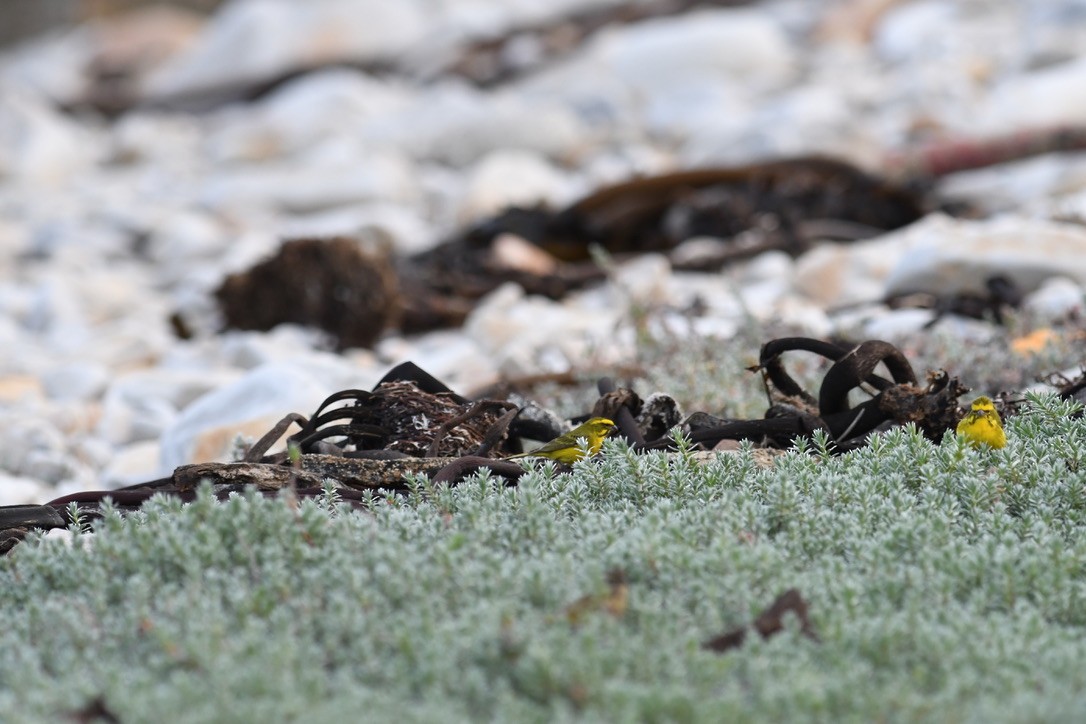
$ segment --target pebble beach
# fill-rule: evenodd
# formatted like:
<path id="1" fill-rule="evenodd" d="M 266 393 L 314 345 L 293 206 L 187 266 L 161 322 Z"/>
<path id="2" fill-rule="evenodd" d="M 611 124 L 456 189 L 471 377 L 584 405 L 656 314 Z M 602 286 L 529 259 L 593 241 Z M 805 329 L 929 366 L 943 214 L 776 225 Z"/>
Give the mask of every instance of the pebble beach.
<path id="1" fill-rule="evenodd" d="M 507 283 L 480 300 L 461 327 L 408 335 L 391 328 L 370 348 L 335 349 L 322 331 L 286 324 L 265 332 L 223 329 L 213 294 L 224 278 L 273 255 L 286 238 L 345 236 L 407 254 L 425 250 L 511 205 L 560 208 L 602 186 L 645 175 L 812 155 L 834 157 L 877 175 L 893 176 L 917 149 L 1086 126 L 1086 2 L 840 0 L 835 2 L 688 3 L 682 11 L 625 18 L 614 0 L 540 3 L 442 0 L 236 0 L 206 15 L 167 8 L 98 17 L 0 48 L 0 418 L 7 439 L 0 453 L 0 505 L 38 503 L 79 490 L 107 489 L 161 477 L 184 463 L 228 459 L 237 437 L 257 438 L 288 412 L 308 413 L 337 389 L 370 388 L 393 366 L 408 359 L 458 390 L 478 389 L 508 377 L 620 365 L 633 355 L 639 331 L 631 309 L 648 310 L 663 329 L 727 341 L 751 315 L 813 337 L 847 335 L 896 341 L 935 325 L 977 346 L 991 343 L 995 323 L 887 304 L 895 296 L 981 293 L 995 275 L 1012 279 L 1031 318 L 1056 327 L 1083 314 L 1086 279 L 1086 150 L 1062 149 L 940 175 L 930 182 L 931 211 L 910 226 L 854 242 L 826 239 L 796 257 L 773 250 L 715 272 L 680 272 L 663 253 L 617 259 L 606 281 L 552 300 Z M 939 205 L 968 204 L 971 214 L 955 216 Z M 178 317 L 191 329 L 178 336 Z"/>

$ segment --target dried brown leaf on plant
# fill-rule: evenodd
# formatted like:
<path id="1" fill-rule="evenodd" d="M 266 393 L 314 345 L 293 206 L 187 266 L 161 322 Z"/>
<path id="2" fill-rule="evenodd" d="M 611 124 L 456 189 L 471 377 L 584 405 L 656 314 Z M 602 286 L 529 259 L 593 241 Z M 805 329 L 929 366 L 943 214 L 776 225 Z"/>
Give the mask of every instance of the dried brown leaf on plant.
<path id="1" fill-rule="evenodd" d="M 799 619 L 801 634 L 814 641 L 819 640 L 808 618 L 808 604 L 797 589 L 788 590 L 779 596 L 749 625 L 742 626 L 703 642 L 702 648 L 720 653 L 739 647 L 743 644 L 750 630 L 756 631 L 764 640 L 784 630 L 784 615 L 791 613 Z"/>
<path id="2" fill-rule="evenodd" d="M 568 605 L 565 610 L 565 617 L 571 625 L 576 626 L 580 624 L 586 616 L 592 613 L 603 613 L 619 619 L 625 615 L 628 604 L 629 588 L 625 571 L 615 568 L 607 573 L 607 591 L 602 593 L 585 595 Z"/>

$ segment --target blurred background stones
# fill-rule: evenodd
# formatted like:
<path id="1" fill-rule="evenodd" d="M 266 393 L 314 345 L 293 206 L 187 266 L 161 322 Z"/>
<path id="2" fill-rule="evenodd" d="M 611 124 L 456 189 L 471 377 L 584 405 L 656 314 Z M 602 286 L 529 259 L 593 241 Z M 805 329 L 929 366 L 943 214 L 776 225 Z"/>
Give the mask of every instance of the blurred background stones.
<path id="1" fill-rule="evenodd" d="M 208 13 L 220 5 L 222 0 L 173 0 L 169 3 L 157 2 L 150 0 L 5 0 L 3 11 L 4 22 L 0 24 L 0 45 L 11 45 L 23 40 L 51 31 L 68 28 L 86 21 L 167 4 L 199 13 Z"/>
<path id="2" fill-rule="evenodd" d="M 342 388 L 369 388 L 390 366 L 409 359 L 458 390 L 479 389 L 507 378 L 629 366 L 665 346 L 670 365 L 704 377 L 758 349 L 750 329 L 839 337 L 886 337 L 988 381 L 1028 377 L 1027 366 L 998 362 L 1013 336 L 1047 342 L 1029 353 L 1038 366 L 1082 340 L 1086 200 L 1086 7 L 1081 0 L 1022 3 L 1011 0 L 760 0 L 566 0 L 536 4 L 497 0 L 246 0 L 173 2 L 4 0 L 0 25 L 0 371 L 0 413 L 14 446 L 0 457 L 0 503 L 48 499 L 58 492 L 151 479 L 197 457 L 229 458 L 235 435 L 252 436 L 271 420 Z M 284 255 L 284 241 L 338 238 L 349 245 L 329 263 Z M 686 186 L 682 173 L 706 166 L 718 174 L 709 186 Z M 889 198 L 905 198 L 903 213 L 863 215 Z M 703 344 L 717 356 L 682 357 Z M 812 163 L 806 155 L 832 157 L 839 165 Z M 231 285 L 229 310 L 215 293 Z"/>

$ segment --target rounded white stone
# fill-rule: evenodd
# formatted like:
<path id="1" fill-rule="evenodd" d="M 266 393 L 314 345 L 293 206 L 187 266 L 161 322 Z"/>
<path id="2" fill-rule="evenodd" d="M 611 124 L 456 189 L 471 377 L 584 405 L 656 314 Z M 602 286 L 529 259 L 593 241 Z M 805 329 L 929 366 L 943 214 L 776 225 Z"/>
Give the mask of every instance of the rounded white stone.
<path id="1" fill-rule="evenodd" d="M 888 310 L 868 320 L 863 326 L 865 338 L 875 339 L 893 342 L 904 339 L 921 331 L 935 318 L 935 311 L 928 309 L 900 309 L 896 310 Z"/>
<path id="2" fill-rule="evenodd" d="M 106 387 L 109 377 L 109 371 L 104 365 L 93 362 L 74 361 L 56 366 L 42 374 L 42 385 L 47 395 L 56 400 L 78 401 L 98 398 Z"/>
<path id="3" fill-rule="evenodd" d="M 309 415 L 326 396 L 337 390 L 327 388 L 323 382 L 288 364 L 279 363 L 259 367 L 234 382 L 207 393 L 183 409 L 175 422 L 164 431 L 161 437 L 161 470 L 168 472 L 183 464 L 208 461 L 195 457 L 206 452 L 219 460 L 229 460 L 229 442 L 235 434 L 259 435 L 271 428 L 274 423 L 292 411 Z M 216 442 L 205 436 L 219 435 Z"/>
<path id="4" fill-rule="evenodd" d="M 529 207 L 540 206 L 558 207 L 571 196 L 568 191 L 569 185 L 564 176 L 539 153 L 525 150 L 510 149 L 493 151 L 485 156 L 467 173 L 466 186 L 458 214 L 459 221 L 466 223 L 490 215 L 494 215 L 511 206 Z"/>
<path id="5" fill-rule="evenodd" d="M 42 504 L 53 498 L 50 487 L 35 479 L 17 475 L 12 475 L 0 470 L 0 506 L 15 505 Z"/>
<path id="6" fill-rule="evenodd" d="M 1031 292 L 1050 276 L 1065 276 L 1086 283 L 1086 232 L 1080 226 L 1014 216 L 1005 216 L 983 221 L 958 220 L 939 214 L 932 214 L 908 227 L 869 241 L 846 244 L 824 244 L 801 256 L 796 263 L 796 289 L 826 307 L 872 302 L 894 295 L 920 292 L 947 295 L 964 292 L 985 293 L 987 279 L 996 275 L 1005 275 L 1026 292 Z"/>
<path id="7" fill-rule="evenodd" d="M 318 2 L 296 3 L 291 0 L 249 0 L 228 3 L 215 15 L 206 31 L 190 50 L 161 68 L 148 79 L 145 91 L 150 98 L 169 98 L 235 86 L 243 87 L 276 77 L 290 71 L 340 62 L 372 62 L 386 59 L 403 52 L 423 37 L 426 27 L 426 15 L 422 3 L 406 0 L 390 3 L 369 3 L 363 13 L 355 0 L 322 0 Z"/>
<path id="8" fill-rule="evenodd" d="M 1023 308 L 1047 320 L 1055 320 L 1062 319 L 1074 314 L 1081 314 L 1086 306 L 1086 294 L 1082 284 L 1065 277 L 1053 277 L 1044 281 L 1037 290 L 1026 296 L 1023 302 Z"/>

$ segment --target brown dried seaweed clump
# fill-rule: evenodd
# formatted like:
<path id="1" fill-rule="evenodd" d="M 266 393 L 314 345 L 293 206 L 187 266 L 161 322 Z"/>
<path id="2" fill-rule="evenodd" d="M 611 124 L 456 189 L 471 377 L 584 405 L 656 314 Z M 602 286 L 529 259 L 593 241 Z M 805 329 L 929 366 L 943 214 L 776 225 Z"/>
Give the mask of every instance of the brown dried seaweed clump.
<path id="1" fill-rule="evenodd" d="M 371 346 L 386 328 L 397 323 L 401 306 L 397 278 L 387 249 L 369 247 L 358 240 L 346 237 L 335 237 L 327 239 L 300 239 L 285 242 L 273 257 L 244 271 L 227 277 L 215 293 L 227 327 L 248 330 L 268 330 L 282 323 L 295 323 L 322 329 L 334 337 L 339 348 Z"/>
<path id="2" fill-rule="evenodd" d="M 458 396 L 442 392 L 434 393 L 423 390 L 413 381 L 405 380 L 383 381 L 374 389 L 373 393 L 357 401 L 355 425 L 382 431 L 370 445 L 361 444 L 358 448 L 391 450 L 417 457 L 458 457 L 474 453 L 505 410 L 498 406 L 479 410 L 470 415 L 465 412 L 471 405 Z"/>

